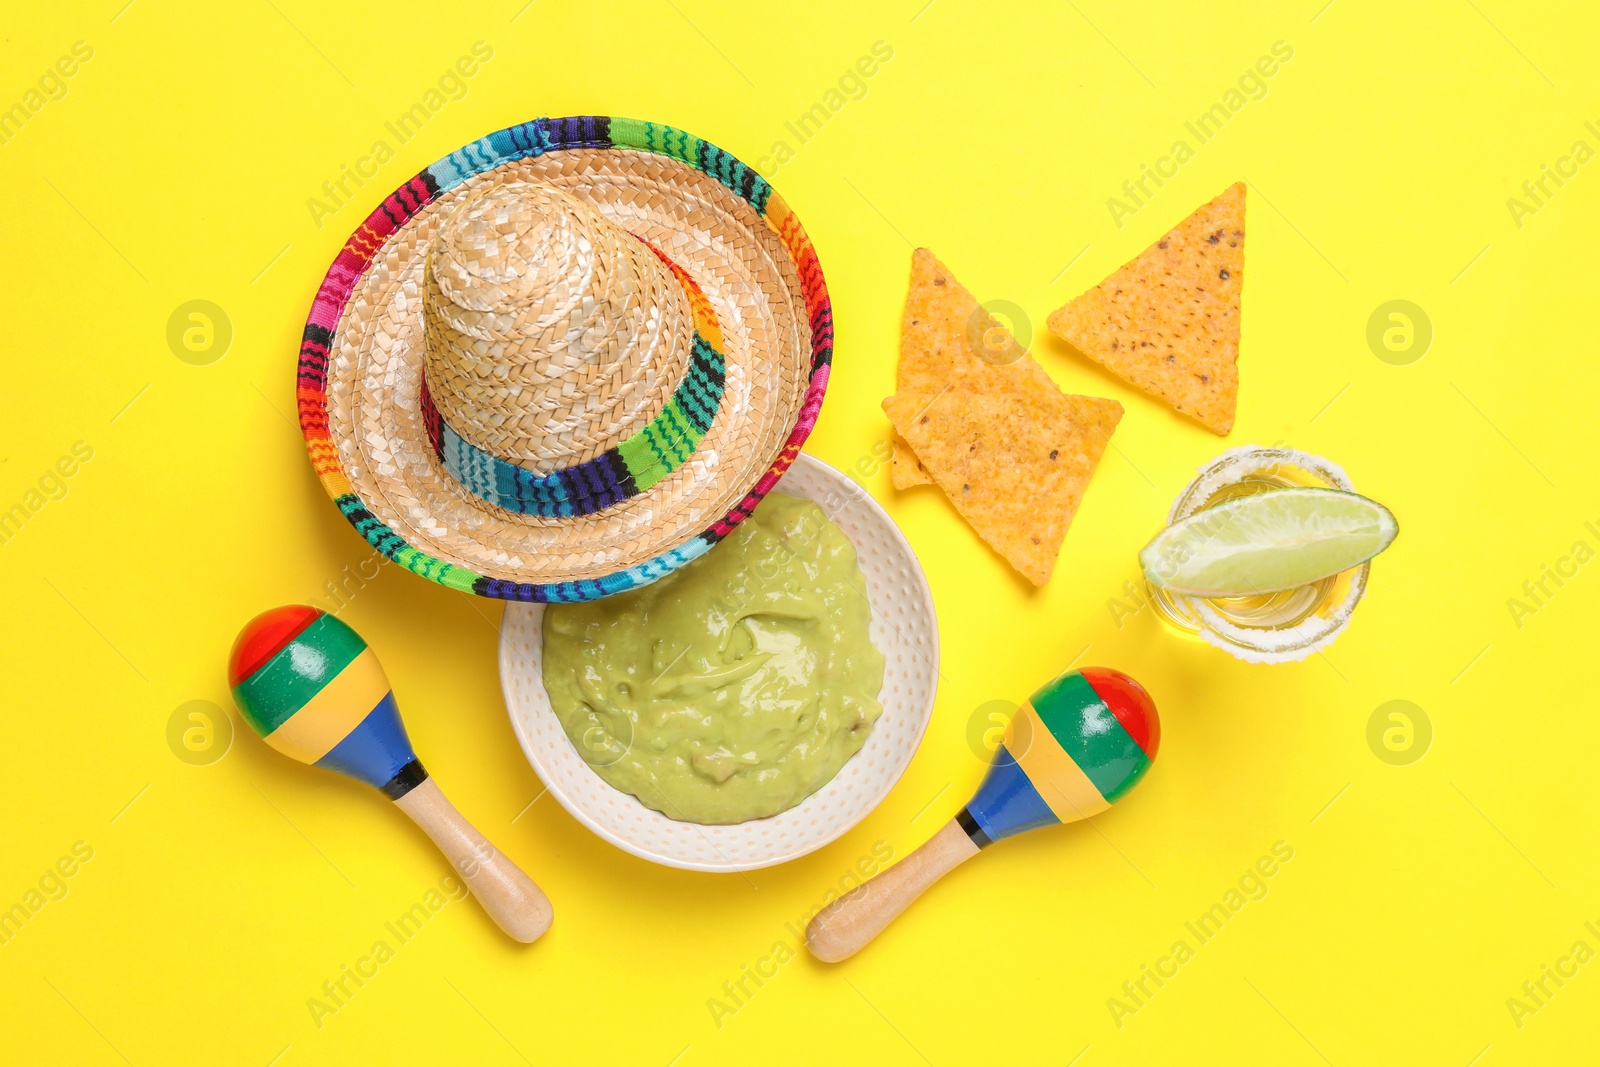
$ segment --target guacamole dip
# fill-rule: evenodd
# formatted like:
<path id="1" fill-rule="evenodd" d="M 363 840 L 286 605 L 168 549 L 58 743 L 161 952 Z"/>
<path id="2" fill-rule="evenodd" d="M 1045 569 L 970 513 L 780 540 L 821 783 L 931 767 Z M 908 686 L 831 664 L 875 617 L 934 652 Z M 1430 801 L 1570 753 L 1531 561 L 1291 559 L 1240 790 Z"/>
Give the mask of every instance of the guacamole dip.
<path id="1" fill-rule="evenodd" d="M 864 743 L 882 708 L 878 701 L 886 662 L 869 638 L 870 608 L 853 545 L 814 502 L 772 493 L 726 539 L 702 557 L 647 587 L 592 602 L 547 606 L 543 623 L 543 677 L 554 709 L 577 751 L 609 783 L 674 819 L 707 824 L 734 823 L 781 813 L 823 786 Z"/>

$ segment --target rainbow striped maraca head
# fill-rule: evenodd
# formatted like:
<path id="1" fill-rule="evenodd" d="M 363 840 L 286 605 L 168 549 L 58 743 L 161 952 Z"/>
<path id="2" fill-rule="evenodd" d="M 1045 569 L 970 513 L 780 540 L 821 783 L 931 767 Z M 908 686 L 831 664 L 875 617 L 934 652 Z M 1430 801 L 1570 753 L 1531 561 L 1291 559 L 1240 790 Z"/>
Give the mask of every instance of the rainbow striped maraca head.
<path id="1" fill-rule="evenodd" d="M 285 606 L 268 611 L 249 621 L 236 639 L 230 656 L 229 681 L 243 717 L 273 748 L 300 761 L 327 768 L 368 783 L 396 798 L 427 777 L 412 749 L 385 674 L 375 654 L 355 631 L 337 618 L 309 606 Z"/>
<path id="2" fill-rule="evenodd" d="M 1031 829 L 1088 818 L 1103 811 L 1139 782 L 1155 757 L 1159 743 L 1159 722 L 1154 704 L 1143 688 L 1127 675 L 1104 667 L 1070 671 L 1041 687 L 1011 720 L 988 772 L 973 800 L 956 816 L 978 847 Z"/>

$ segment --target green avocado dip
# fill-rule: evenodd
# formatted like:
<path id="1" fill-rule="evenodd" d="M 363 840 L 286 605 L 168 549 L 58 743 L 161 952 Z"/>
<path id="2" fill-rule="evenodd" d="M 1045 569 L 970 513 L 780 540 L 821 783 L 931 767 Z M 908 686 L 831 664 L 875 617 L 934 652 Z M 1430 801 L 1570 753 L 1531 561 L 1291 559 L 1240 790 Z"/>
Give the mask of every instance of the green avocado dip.
<path id="1" fill-rule="evenodd" d="M 885 660 L 869 638 L 870 608 L 853 544 L 814 502 L 771 493 L 744 522 L 705 555 L 647 587 L 591 602 L 547 606 L 543 619 L 543 678 L 554 709 L 576 750 L 605 781 L 673 819 L 705 824 L 729 824 L 774 815 L 794 806 L 827 783 L 862 746 L 879 714 Z"/>

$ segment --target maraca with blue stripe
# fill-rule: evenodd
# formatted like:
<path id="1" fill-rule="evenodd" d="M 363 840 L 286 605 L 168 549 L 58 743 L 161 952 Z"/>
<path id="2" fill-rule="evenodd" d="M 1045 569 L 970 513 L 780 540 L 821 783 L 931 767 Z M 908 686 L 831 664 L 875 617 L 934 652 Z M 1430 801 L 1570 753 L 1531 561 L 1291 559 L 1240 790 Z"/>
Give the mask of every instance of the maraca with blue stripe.
<path id="1" fill-rule="evenodd" d="M 814 956 L 828 962 L 843 960 L 861 949 L 942 875 L 996 841 L 1030 830 L 1082 820 L 1104 812 L 1142 780 L 1159 750 L 1160 730 L 1155 705 L 1143 687 L 1125 674 L 1104 667 L 1066 672 L 1037 690 L 1010 720 L 987 773 L 971 801 L 932 838 L 905 859 L 820 911 L 807 927 L 807 945 Z"/>
<path id="2" fill-rule="evenodd" d="M 376 787 L 416 821 L 445 854 L 498 925 L 513 938 L 528 943 L 538 938 L 551 925 L 552 912 L 548 899 L 535 883 L 461 816 L 435 784 L 413 751 L 388 680 L 375 654 L 355 631 L 335 617 L 308 606 L 284 606 L 264 613 L 247 623 L 236 639 L 229 661 L 229 682 L 243 719 L 272 747 L 294 759 L 340 773 Z"/>

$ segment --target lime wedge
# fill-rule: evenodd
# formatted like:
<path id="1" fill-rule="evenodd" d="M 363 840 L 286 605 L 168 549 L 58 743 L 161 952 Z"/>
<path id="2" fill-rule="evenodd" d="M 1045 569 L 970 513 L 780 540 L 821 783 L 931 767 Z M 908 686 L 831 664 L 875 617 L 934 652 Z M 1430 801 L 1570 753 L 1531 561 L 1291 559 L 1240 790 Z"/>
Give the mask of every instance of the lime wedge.
<path id="1" fill-rule="evenodd" d="M 1392 513 L 1381 504 L 1355 493 L 1323 488 L 1283 488 L 1229 500 L 1176 522 L 1159 533 L 1139 554 L 1144 573 L 1153 584 L 1179 593 L 1207 597 L 1244 596 L 1296 588 L 1357 566 L 1383 551 L 1396 537 L 1399 527 Z"/>

